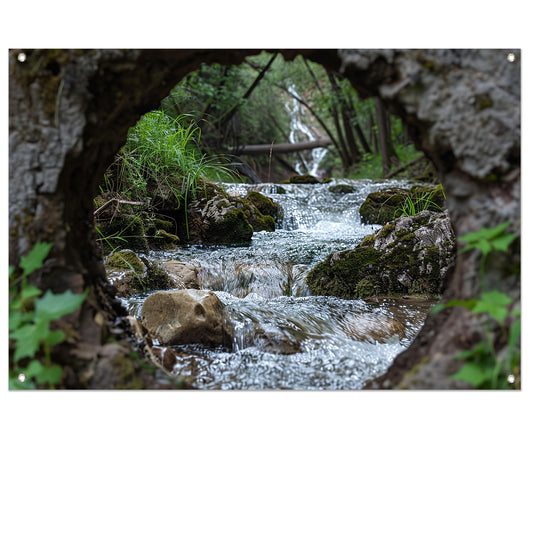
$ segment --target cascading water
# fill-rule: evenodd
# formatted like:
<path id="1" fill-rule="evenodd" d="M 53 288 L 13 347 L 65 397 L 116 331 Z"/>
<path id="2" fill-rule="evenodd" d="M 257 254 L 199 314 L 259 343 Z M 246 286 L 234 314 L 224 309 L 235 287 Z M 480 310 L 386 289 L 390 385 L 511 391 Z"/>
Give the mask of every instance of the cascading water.
<path id="1" fill-rule="evenodd" d="M 384 373 L 396 355 L 411 343 L 424 321 L 429 304 L 395 300 L 373 303 L 361 300 L 345 300 L 333 297 L 312 297 L 304 281 L 308 271 L 332 252 L 353 247 L 380 226 L 363 225 L 360 220 L 358 209 L 369 193 L 384 188 L 388 184 L 369 181 L 333 180 L 328 184 L 308 185 L 283 185 L 284 192 L 275 184 L 247 185 L 225 185 L 227 193 L 243 195 L 253 189 L 270 197 L 282 207 L 284 216 L 276 232 L 255 232 L 251 245 L 242 247 L 214 246 L 185 246 L 174 252 L 151 252 L 151 258 L 159 260 L 172 259 L 190 263 L 198 269 L 201 288 L 214 291 L 226 306 L 234 331 L 232 351 L 210 349 L 198 345 L 181 347 L 179 351 L 190 355 L 180 357 L 174 368 L 176 375 L 191 376 L 195 387 L 210 389 L 360 389 L 367 380 Z M 139 316 L 142 304 L 148 293 L 130 299 L 127 303 L 131 314 Z M 355 187 L 355 192 L 341 195 L 332 193 L 330 186 L 341 183 Z M 398 182 L 400 186 L 410 187 L 409 182 Z"/>
<path id="2" fill-rule="evenodd" d="M 289 143 L 295 143 L 305 141 L 314 141 L 320 138 L 320 135 L 305 123 L 304 119 L 305 115 L 305 111 L 299 101 L 300 97 L 293 82 L 289 84 L 288 90 L 293 96 L 292 101 L 284 103 L 286 108 L 290 114 L 290 126 Z M 310 157 L 299 153 L 299 158 L 295 163 L 295 169 L 297 173 L 302 174 L 308 173 L 313 176 L 318 176 L 319 167 L 321 162 L 329 149 L 322 147 L 311 149 Z"/>

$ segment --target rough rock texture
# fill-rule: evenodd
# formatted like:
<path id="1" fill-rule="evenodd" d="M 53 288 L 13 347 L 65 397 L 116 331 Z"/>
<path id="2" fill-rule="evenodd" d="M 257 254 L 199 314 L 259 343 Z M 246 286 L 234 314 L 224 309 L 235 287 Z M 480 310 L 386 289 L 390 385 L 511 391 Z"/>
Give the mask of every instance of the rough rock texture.
<path id="1" fill-rule="evenodd" d="M 389 296 L 403 294 L 415 294 L 438 295 L 442 293 L 447 275 L 454 262 L 455 238 L 447 214 L 424 211 L 412 217 L 401 217 L 389 223 L 372 235 L 366 237 L 356 249 L 335 252 L 308 273 L 307 282 L 313 295 L 330 295 L 345 298 L 363 298 L 375 295 Z"/>
<path id="2" fill-rule="evenodd" d="M 174 260 L 169 260 L 164 263 L 164 267 L 175 284 L 175 288 L 184 288 L 199 289 L 200 285 L 197 268 L 189 263 L 186 263 Z"/>
<path id="3" fill-rule="evenodd" d="M 150 335 L 164 345 L 171 345 L 197 343 L 212 345 L 224 345 L 231 346 L 232 342 L 231 329 L 225 313 L 224 305 L 213 292 L 189 289 L 162 291 L 151 294 L 144 302 L 141 313 L 141 322 Z"/>
<path id="4" fill-rule="evenodd" d="M 104 263 L 108 279 L 116 291 L 116 295 L 122 298 L 126 298 L 136 293 L 154 290 L 168 289 L 176 287 L 175 283 L 164 268 L 158 262 L 152 261 L 144 257 L 139 258 L 132 250 L 124 250 L 114 253 L 106 258 Z"/>
<path id="5" fill-rule="evenodd" d="M 127 131 L 142 114 L 156 107 L 180 79 L 203 63 L 239 64 L 256 50 L 24 50 L 26 61 L 17 60 L 20 50 L 9 50 L 9 243 L 10 265 L 17 262 L 38 240 L 55 243 L 50 255 L 32 281 L 44 290 L 81 292 L 88 287 L 90 292 L 80 312 L 65 319 L 78 335 L 53 349 L 52 358 L 68 366 L 67 374 L 77 377 L 87 359 L 113 361 L 114 356 L 105 351 L 110 328 L 123 329 L 122 337 L 116 330 L 113 338 L 131 338 L 123 309 L 107 283 L 93 225 L 93 202 L 102 176 L 125 139 Z M 446 192 L 449 212 L 456 236 L 511 220 L 510 230 L 520 235 L 520 50 L 328 50 L 282 50 L 286 60 L 299 54 L 347 77 L 363 97 L 380 95 L 388 109 L 404 118 L 415 144 L 431 158 Z M 384 387 L 401 386 L 402 376 L 425 360 L 426 375 L 440 376 L 438 380 L 424 379 L 416 385 L 424 388 L 441 387 L 445 376 L 454 371 L 453 354 L 475 343 L 479 328 L 476 320 L 459 309 L 430 317 L 412 346 L 397 357 L 388 374 L 371 386 Z M 520 242 L 518 238 L 508 252 L 490 260 L 486 270 L 487 290 L 498 289 L 510 295 L 520 305 Z M 472 251 L 458 257 L 455 269 L 444 298 L 470 298 L 479 295 L 479 253 Z M 90 387 L 100 385 L 94 372 L 90 378 L 69 380 L 69 386 Z M 138 367 L 135 375 L 143 375 L 144 387 L 149 381 Z M 516 61 L 507 62 L 507 53 L 513 51 Z M 504 339 L 496 339 L 497 350 Z"/>
<path id="6" fill-rule="evenodd" d="M 206 182 L 205 191 L 200 191 L 197 198 L 189 203 L 187 211 L 187 221 L 181 222 L 180 227 L 188 226 L 189 232 L 183 237 L 190 242 L 198 242 L 208 244 L 249 244 L 254 231 L 275 231 L 275 219 L 271 213 L 277 213 L 278 209 L 276 204 L 266 197 L 257 192 L 251 193 L 244 198 L 228 195 L 222 188 Z"/>

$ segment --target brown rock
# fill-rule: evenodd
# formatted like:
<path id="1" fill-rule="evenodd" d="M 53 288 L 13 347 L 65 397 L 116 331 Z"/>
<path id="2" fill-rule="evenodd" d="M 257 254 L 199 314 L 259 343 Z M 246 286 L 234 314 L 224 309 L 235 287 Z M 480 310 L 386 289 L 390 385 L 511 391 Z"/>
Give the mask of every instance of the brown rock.
<path id="1" fill-rule="evenodd" d="M 228 322 L 224 306 L 215 294 L 211 291 L 187 289 L 182 290 L 162 291 L 154 293 L 148 297 L 144 303 L 141 313 L 141 321 L 148 331 L 149 335 L 157 339 L 162 345 L 188 344 L 195 343 L 231 346 L 232 342 L 231 328 L 228 327 Z"/>

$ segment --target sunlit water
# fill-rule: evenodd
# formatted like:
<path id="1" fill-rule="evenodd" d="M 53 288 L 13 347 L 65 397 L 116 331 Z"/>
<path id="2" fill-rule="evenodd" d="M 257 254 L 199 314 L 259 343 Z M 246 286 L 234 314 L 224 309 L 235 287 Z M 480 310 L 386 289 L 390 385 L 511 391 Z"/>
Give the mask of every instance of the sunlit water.
<path id="1" fill-rule="evenodd" d="M 358 209 L 369 193 L 390 186 L 387 182 L 334 180 L 330 183 L 317 185 L 283 185 L 285 193 L 279 195 L 277 185 L 227 185 L 226 190 L 231 194 L 244 195 L 251 190 L 257 190 L 282 205 L 284 216 L 275 232 L 255 232 L 251 245 L 242 247 L 214 246 L 186 246 L 172 252 L 151 252 L 151 258 L 159 260 L 173 259 L 193 264 L 198 268 L 201 288 L 214 291 L 226 306 L 234 333 L 233 348 L 216 350 L 200 346 L 179 347 L 179 351 L 189 354 L 180 358 L 174 368 L 176 374 L 192 377 L 194 386 L 209 389 L 359 389 L 369 380 L 385 372 L 397 354 L 411 343 L 423 323 L 429 307 L 427 303 L 398 300 L 389 300 L 373 303 L 361 300 L 346 300 L 333 297 L 312 297 L 304 280 L 310 269 L 332 252 L 356 246 L 365 236 L 381 227 L 361 224 Z M 138 316 L 147 293 L 131 298 L 127 303 L 131 313 Z M 330 187 L 341 183 L 357 187 L 356 192 L 342 195 L 330 192 Z M 394 324 L 401 324 L 401 333 L 389 332 L 392 318 Z M 395 186 L 410 187 L 410 182 L 395 182 Z"/>

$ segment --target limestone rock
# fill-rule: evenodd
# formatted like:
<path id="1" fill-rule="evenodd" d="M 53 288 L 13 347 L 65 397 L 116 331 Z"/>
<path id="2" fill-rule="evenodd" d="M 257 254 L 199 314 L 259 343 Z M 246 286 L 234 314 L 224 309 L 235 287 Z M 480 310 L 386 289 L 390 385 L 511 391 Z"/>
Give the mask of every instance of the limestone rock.
<path id="1" fill-rule="evenodd" d="M 200 283 L 198 277 L 198 271 L 194 265 L 187 263 L 174 260 L 170 260 L 165 262 L 163 266 L 173 281 L 175 288 L 186 289 L 200 289 Z"/>
<path id="2" fill-rule="evenodd" d="M 190 289 L 178 289 L 180 290 L 162 291 L 154 293 L 145 300 L 141 313 L 141 320 L 150 335 L 155 338 L 163 345 L 189 344 L 196 343 L 211 345 L 222 345 L 231 346 L 232 342 L 231 328 L 223 304 L 213 292 L 209 291 Z"/>
<path id="3" fill-rule="evenodd" d="M 389 223 L 372 235 L 368 236 L 354 249 L 332 253 L 326 260 L 315 267 L 308 273 L 307 282 L 313 295 L 330 295 L 346 298 L 364 298 L 373 295 L 424 294 L 437 295 L 443 291 L 447 273 L 454 263 L 455 238 L 446 212 L 438 214 L 428 211 L 424 211 L 412 217 L 401 217 Z"/>

